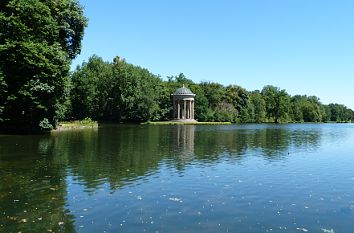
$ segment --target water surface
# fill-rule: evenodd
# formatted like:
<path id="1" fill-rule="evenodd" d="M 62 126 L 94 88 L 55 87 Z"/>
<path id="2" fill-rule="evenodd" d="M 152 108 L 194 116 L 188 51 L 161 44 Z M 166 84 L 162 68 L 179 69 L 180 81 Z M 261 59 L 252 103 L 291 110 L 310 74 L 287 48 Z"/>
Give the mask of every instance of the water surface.
<path id="1" fill-rule="evenodd" d="M 0 232 L 238 232 L 242 233 L 255 232 L 353 232 L 354 226 L 354 124 L 290 124 L 286 125 L 238 125 L 220 126 L 184 125 L 170 126 L 106 125 L 99 128 L 58 132 L 47 135 L 25 136 L 0 136 Z"/>

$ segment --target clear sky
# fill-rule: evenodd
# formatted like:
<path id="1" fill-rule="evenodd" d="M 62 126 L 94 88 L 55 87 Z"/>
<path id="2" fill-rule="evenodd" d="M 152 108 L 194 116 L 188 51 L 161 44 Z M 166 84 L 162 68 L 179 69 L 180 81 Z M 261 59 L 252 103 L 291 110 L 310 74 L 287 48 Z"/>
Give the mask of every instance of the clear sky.
<path id="1" fill-rule="evenodd" d="M 218 82 L 225 85 L 232 84 L 240 85 L 248 90 L 262 89 L 264 85 L 271 84 L 287 90 L 290 95 L 298 94 L 317 95 L 325 105 L 332 102 L 345 104 L 354 110 L 354 0 L 123 0 L 79 0 L 85 8 L 85 14 L 89 19 L 89 25 L 86 30 L 81 54 L 73 63 L 72 68 L 86 60 L 93 54 L 97 54 L 109 62 L 117 55 L 124 58 L 130 63 L 144 67 L 163 77 L 183 73 L 195 82 L 206 81 Z"/>

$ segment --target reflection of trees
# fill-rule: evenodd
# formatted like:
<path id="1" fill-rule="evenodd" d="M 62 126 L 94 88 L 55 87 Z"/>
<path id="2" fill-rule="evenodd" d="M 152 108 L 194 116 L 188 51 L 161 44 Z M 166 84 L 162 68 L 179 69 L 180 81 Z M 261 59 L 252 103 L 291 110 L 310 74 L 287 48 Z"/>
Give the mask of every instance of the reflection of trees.
<path id="1" fill-rule="evenodd" d="M 60 146 L 67 149 L 69 164 L 74 175 L 84 184 L 88 191 L 92 191 L 104 182 L 109 182 L 113 190 L 123 185 L 128 184 L 157 171 L 161 161 L 165 160 L 168 165 L 173 165 L 179 170 L 183 170 L 187 162 L 194 160 L 209 162 L 217 161 L 226 156 L 232 159 L 242 160 L 247 154 L 255 155 L 259 154 L 265 156 L 268 160 L 286 158 L 291 151 L 317 147 L 320 135 L 318 131 L 293 130 L 286 127 L 269 126 L 256 128 L 252 128 L 237 126 L 195 126 L 191 125 L 157 126 L 115 125 L 117 126 L 104 126 L 97 131 L 63 132 L 59 135 L 61 142 L 66 142 L 65 146 Z"/>
<path id="2" fill-rule="evenodd" d="M 161 159 L 164 150 L 168 149 L 169 141 L 164 141 L 170 139 L 163 137 L 164 128 L 160 130 L 154 127 L 142 126 L 129 126 L 125 125 L 121 126 L 116 126 L 107 127 L 100 128 L 97 132 L 89 131 L 81 132 L 81 134 L 74 136 L 71 132 L 67 132 L 60 137 L 66 137 L 65 141 L 69 142 L 68 149 L 70 152 L 69 159 L 69 163 L 72 168 L 72 172 L 85 184 L 88 189 L 95 188 L 103 182 L 108 181 L 112 187 L 112 189 L 116 189 L 124 184 L 129 183 L 143 176 L 147 173 L 155 171 Z"/>
<path id="3" fill-rule="evenodd" d="M 291 156 L 293 152 L 313 150 L 318 147 L 321 136 L 321 130 L 301 128 L 295 129 L 289 127 L 268 125 L 260 127 L 248 126 L 195 126 L 191 125 L 159 126 L 116 125 L 103 127 L 96 130 L 77 130 L 54 133 L 50 136 L 39 136 L 23 137 L 11 136 L 1 137 L 0 144 L 0 231 L 11 232 L 25 231 L 29 229 L 34 232 L 44 232 L 50 229 L 56 232 L 75 232 L 74 217 L 66 210 L 66 178 L 68 174 L 76 176 L 79 182 L 84 185 L 87 192 L 94 191 L 101 183 L 109 183 L 112 190 L 137 181 L 159 171 L 161 164 L 175 167 L 178 170 L 183 170 L 189 162 L 214 163 L 224 159 L 241 160 L 248 155 L 262 155 L 270 161 L 281 159 Z"/>
<path id="4" fill-rule="evenodd" d="M 316 131 L 292 130 L 285 127 L 270 127 L 252 129 L 241 127 L 236 127 L 230 130 L 225 130 L 221 127 L 216 127 L 212 130 L 201 130 L 195 133 L 195 155 L 201 159 L 209 159 L 213 160 L 217 159 L 221 156 L 229 156 L 240 159 L 247 153 L 253 150 L 254 151 L 261 152 L 261 154 L 269 159 L 274 158 L 278 158 L 284 156 L 288 156 L 289 150 L 306 150 L 310 148 L 317 148 L 320 137 L 320 132 Z"/>
<path id="5" fill-rule="evenodd" d="M 74 217 L 65 209 L 66 201 L 66 185 L 65 180 L 66 174 L 65 170 L 66 164 L 66 160 L 61 157 L 52 157 L 55 141 L 46 136 L 39 136 L 23 137 L 11 136 L 9 137 L 1 137 L 0 143 L 0 232 L 47 232 L 51 230 L 54 232 L 75 232 L 74 221 Z"/>

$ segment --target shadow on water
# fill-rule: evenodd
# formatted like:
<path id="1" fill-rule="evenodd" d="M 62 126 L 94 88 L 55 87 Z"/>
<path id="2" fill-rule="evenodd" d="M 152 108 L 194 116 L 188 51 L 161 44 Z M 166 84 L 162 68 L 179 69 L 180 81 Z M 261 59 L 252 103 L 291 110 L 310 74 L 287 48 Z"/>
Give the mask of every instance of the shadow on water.
<path id="1" fill-rule="evenodd" d="M 97 129 L 76 130 L 60 132 L 55 132 L 50 135 L 20 136 L 0 136 L 0 230 L 5 228 L 7 232 L 24 231 L 29 228 L 35 232 L 42 232 L 50 230 L 57 232 L 75 232 L 75 220 L 73 216 L 67 209 L 67 186 L 66 181 L 68 176 L 75 177 L 79 183 L 85 187 L 85 192 L 92 193 L 104 183 L 108 183 L 112 191 L 124 186 L 138 183 L 141 179 L 157 172 L 162 165 L 172 166 L 177 170 L 182 170 L 189 164 L 197 163 L 202 164 L 210 164 L 217 163 L 226 159 L 240 162 L 250 156 L 258 156 L 270 161 L 286 159 L 294 153 L 303 151 L 316 150 L 320 143 L 322 134 L 320 129 L 293 128 L 284 126 L 260 125 L 214 126 L 176 125 L 169 126 L 129 125 L 102 125 Z"/>
<path id="2" fill-rule="evenodd" d="M 53 152 L 57 145 L 56 139 L 49 136 L 34 135 L 25 137 L 21 136 L 8 136 L 4 137 L 0 136 L 0 232 L 75 232 L 74 218 L 65 206 L 66 202 L 67 189 L 66 182 L 66 169 L 67 163 L 66 158 Z"/>

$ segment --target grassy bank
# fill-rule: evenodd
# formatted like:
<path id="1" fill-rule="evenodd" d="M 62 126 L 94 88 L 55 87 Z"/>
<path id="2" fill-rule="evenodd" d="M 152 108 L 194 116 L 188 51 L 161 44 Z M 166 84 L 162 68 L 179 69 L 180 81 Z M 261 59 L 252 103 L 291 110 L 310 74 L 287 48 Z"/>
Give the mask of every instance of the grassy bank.
<path id="1" fill-rule="evenodd" d="M 90 128 L 98 128 L 98 123 L 95 121 L 94 121 L 89 118 L 85 118 L 84 120 L 78 121 L 68 121 L 60 122 L 55 130 L 59 130 L 73 129 Z"/>

